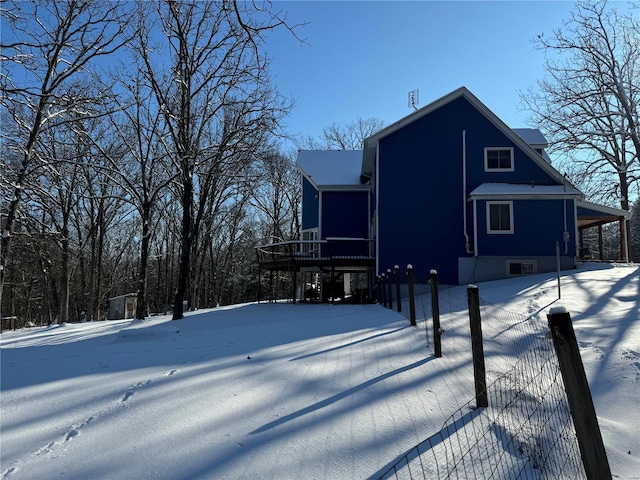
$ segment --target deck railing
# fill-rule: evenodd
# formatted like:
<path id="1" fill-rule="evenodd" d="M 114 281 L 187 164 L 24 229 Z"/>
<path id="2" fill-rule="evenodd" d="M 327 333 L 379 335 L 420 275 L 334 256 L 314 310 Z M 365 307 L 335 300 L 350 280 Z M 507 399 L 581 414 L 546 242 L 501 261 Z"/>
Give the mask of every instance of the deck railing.
<path id="1" fill-rule="evenodd" d="M 373 241 L 367 239 L 334 237 L 323 240 L 302 240 L 279 242 L 256 247 L 256 255 L 260 264 L 275 265 L 279 264 L 296 265 L 335 260 L 371 260 L 373 256 L 372 251 Z"/>

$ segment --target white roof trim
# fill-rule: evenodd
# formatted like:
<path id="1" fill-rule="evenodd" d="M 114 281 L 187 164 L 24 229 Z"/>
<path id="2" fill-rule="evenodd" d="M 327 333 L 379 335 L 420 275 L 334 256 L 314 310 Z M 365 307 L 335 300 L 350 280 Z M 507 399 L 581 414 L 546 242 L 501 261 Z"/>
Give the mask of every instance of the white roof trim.
<path id="1" fill-rule="evenodd" d="M 469 195 L 469 200 L 491 200 L 514 199 L 528 199 L 571 198 L 582 199 L 582 193 L 573 187 L 566 185 L 551 185 L 519 184 L 497 183 L 484 183 L 472 191 Z"/>

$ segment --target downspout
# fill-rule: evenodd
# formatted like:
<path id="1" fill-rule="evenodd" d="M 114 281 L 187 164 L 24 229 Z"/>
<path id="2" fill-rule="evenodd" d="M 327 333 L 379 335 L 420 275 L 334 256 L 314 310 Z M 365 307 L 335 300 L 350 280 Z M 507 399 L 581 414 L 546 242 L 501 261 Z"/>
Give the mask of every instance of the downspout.
<path id="1" fill-rule="evenodd" d="M 323 200 L 322 195 L 322 191 L 318 189 L 318 204 L 319 202 L 318 209 L 318 239 L 319 241 L 323 239 L 322 234 L 322 219 L 323 211 L 322 206 Z"/>
<path id="2" fill-rule="evenodd" d="M 578 224 L 578 200 L 574 198 L 573 205 L 574 231 L 575 239 L 574 263 L 575 264 L 579 260 L 580 256 L 580 247 L 582 246 L 582 242 L 579 243 L 579 238 L 581 234 Z"/>
<path id="3" fill-rule="evenodd" d="M 473 213 L 474 235 L 474 256 L 478 257 L 478 236 L 477 215 L 477 200 L 473 198 Z"/>
<path id="4" fill-rule="evenodd" d="M 318 258 L 322 258 L 323 254 L 322 250 L 323 246 L 321 242 L 323 238 L 322 235 L 322 217 L 323 213 L 322 204 L 323 206 L 322 190 L 318 189 L 318 203 L 319 201 L 318 210 L 318 245 Z M 320 303 L 324 303 L 324 294 L 325 296 L 324 287 L 324 268 L 320 266 L 319 275 L 319 289 L 318 294 Z"/>
<path id="5" fill-rule="evenodd" d="M 570 237 L 569 238 L 569 233 L 567 227 L 567 202 L 566 197 L 563 201 L 564 224 L 563 234 L 563 238 L 565 247 L 565 252 L 564 250 L 565 257 L 568 253 L 568 245 Z M 566 185 L 565 188 L 566 190 Z"/>
<path id="6" fill-rule="evenodd" d="M 379 150 L 379 140 L 376 140 L 375 165 L 374 175 L 375 179 L 375 209 L 374 222 L 375 240 L 374 244 L 375 250 L 375 270 L 374 274 L 377 275 L 381 273 L 380 266 L 380 250 L 379 246 L 380 242 L 380 233 L 379 210 L 380 206 L 379 202 L 380 192 L 380 173 Z"/>
<path id="7" fill-rule="evenodd" d="M 467 230 L 467 208 L 466 175 L 466 130 L 462 130 L 462 166 L 463 188 L 463 228 L 465 240 L 465 249 L 468 254 L 475 253 L 471 247 L 469 237 Z"/>

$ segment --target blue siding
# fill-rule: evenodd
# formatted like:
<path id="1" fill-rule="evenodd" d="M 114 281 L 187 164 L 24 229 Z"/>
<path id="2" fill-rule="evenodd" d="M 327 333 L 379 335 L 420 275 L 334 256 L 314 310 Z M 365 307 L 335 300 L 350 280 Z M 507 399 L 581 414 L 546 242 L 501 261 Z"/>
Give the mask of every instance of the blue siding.
<path id="1" fill-rule="evenodd" d="M 565 254 L 563 209 L 564 205 L 564 200 L 513 200 L 514 234 L 488 234 L 486 222 L 486 201 L 477 201 L 478 233 L 478 244 L 479 254 L 483 256 L 497 255 L 502 256 L 556 256 L 556 242 L 560 242 L 562 256 L 575 256 L 576 244 L 573 200 L 566 200 L 567 227 L 570 237 L 567 243 L 567 250 Z"/>
<path id="2" fill-rule="evenodd" d="M 322 230 L 321 228 L 322 239 L 329 237 L 335 237 L 368 238 L 368 193 L 365 191 L 323 191 L 322 196 L 323 203 L 322 214 Z"/>
<path id="3" fill-rule="evenodd" d="M 319 197 L 318 192 L 312 184 L 307 179 L 303 177 L 303 193 L 302 216 L 302 229 L 304 230 L 319 227 Z"/>
<path id="4" fill-rule="evenodd" d="M 418 278 L 426 277 L 431 269 L 436 268 L 443 283 L 458 284 L 458 257 L 471 256 L 466 253 L 463 222 L 462 131 L 466 130 L 467 194 L 482 183 L 531 182 L 552 184 L 556 182 L 467 101 L 461 97 L 438 109 L 380 140 L 379 151 L 379 267 L 383 272 L 397 264 L 403 266 L 412 263 Z M 484 172 L 484 147 L 514 147 L 514 172 Z M 468 209 L 467 231 L 473 242 L 473 217 Z"/>

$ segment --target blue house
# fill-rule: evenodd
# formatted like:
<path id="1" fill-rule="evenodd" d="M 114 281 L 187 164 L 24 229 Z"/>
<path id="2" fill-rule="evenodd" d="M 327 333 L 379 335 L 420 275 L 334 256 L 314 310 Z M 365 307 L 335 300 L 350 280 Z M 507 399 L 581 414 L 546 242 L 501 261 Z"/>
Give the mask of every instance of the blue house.
<path id="1" fill-rule="evenodd" d="M 366 270 L 369 290 L 375 277 L 398 265 L 412 264 L 417 276 L 426 277 L 431 269 L 436 269 L 442 283 L 461 284 L 556 270 L 558 258 L 562 269 L 573 268 L 578 261 L 583 229 L 614 221 L 621 224 L 621 259 L 626 261 L 625 227 L 629 212 L 582 202 L 583 194 L 552 167 L 545 152 L 546 140 L 538 129 L 510 129 L 466 88 L 461 87 L 365 139 L 362 151 L 300 151 L 297 162 L 303 177 L 302 239 L 319 252 L 317 259 L 328 259 L 326 248 L 331 241 L 341 241 L 341 265 L 310 264 L 295 267 L 299 272 L 353 271 Z"/>

